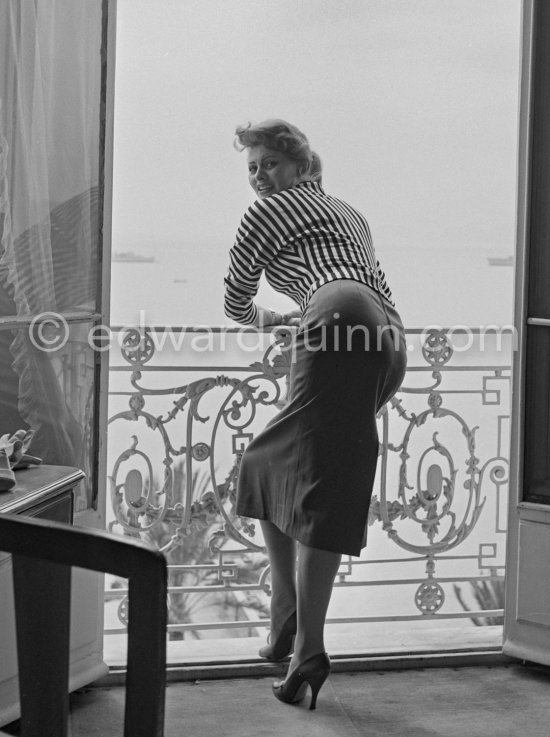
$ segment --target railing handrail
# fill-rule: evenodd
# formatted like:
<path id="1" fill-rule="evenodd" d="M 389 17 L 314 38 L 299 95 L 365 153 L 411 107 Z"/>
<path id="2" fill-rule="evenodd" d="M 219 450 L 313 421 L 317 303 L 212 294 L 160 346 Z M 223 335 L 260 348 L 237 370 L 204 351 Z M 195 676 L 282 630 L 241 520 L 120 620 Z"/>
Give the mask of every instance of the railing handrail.
<path id="1" fill-rule="evenodd" d="M 237 333 L 248 332 L 255 333 L 259 332 L 267 334 L 285 329 L 295 331 L 295 327 L 284 325 L 255 326 L 247 325 L 215 325 L 147 324 L 122 324 L 110 325 L 110 329 L 114 332 L 131 329 L 141 329 L 153 332 L 161 332 L 167 330 L 178 332 L 198 333 L 208 331 L 215 333 Z M 487 332 L 502 333 L 512 333 L 517 329 L 513 324 L 503 325 L 469 326 L 465 325 L 447 326 L 435 324 L 423 327 L 405 327 L 405 334 L 421 335 L 432 329 L 447 333 L 458 334 L 470 333 L 476 335 Z"/>

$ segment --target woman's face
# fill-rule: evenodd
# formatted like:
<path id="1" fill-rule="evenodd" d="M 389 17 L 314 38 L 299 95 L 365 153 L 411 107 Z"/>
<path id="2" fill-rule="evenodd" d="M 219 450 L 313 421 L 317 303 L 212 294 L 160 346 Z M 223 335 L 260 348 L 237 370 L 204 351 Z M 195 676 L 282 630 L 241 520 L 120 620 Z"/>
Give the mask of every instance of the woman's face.
<path id="1" fill-rule="evenodd" d="M 294 186 L 300 181 L 299 167 L 298 162 L 290 158 L 285 154 L 266 147 L 265 145 L 259 145 L 248 148 L 248 161 L 249 183 L 259 198 L 264 198 L 272 195 Z"/>

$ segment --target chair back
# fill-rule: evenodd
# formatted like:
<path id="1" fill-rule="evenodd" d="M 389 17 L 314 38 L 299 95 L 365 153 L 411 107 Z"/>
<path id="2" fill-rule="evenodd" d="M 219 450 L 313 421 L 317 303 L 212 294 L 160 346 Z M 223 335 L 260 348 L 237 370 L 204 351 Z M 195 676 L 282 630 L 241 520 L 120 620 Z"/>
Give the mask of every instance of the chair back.
<path id="1" fill-rule="evenodd" d="M 163 737 L 164 731 L 166 669 L 167 569 L 164 555 L 139 541 L 88 528 L 77 528 L 55 522 L 28 517 L 0 514 L 0 550 L 12 554 L 22 737 L 68 737 L 69 696 L 68 692 L 71 570 L 74 566 L 128 578 L 129 589 L 127 662 L 124 737 Z"/>

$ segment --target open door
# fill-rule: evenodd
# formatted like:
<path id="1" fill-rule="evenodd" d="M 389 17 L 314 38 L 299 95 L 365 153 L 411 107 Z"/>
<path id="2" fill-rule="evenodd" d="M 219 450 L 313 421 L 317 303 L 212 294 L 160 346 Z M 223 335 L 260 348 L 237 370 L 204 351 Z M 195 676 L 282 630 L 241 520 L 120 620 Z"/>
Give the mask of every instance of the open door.
<path id="1" fill-rule="evenodd" d="M 29 452 L 43 460 L 44 465 L 80 468 L 86 476 L 74 490 L 75 526 L 103 528 L 105 524 L 108 353 L 97 349 L 96 337 L 109 322 L 113 101 L 116 0 L 5 0 L 0 3 L 0 365 L 0 436 L 30 429 L 34 433 Z M 104 580 L 101 574 L 77 569 L 73 576 L 70 689 L 80 688 L 108 671 L 103 659 Z M 0 564 L 0 725 L 16 719 L 18 712 L 10 561 L 5 555 Z"/>
<path id="2" fill-rule="evenodd" d="M 550 4 L 545 0 L 524 0 L 522 79 L 519 146 L 518 229 L 515 322 L 518 333 L 518 342 L 514 357 L 514 374 L 511 467 L 511 499 L 509 517 L 504 652 L 517 658 L 550 665 L 550 43 Z"/>

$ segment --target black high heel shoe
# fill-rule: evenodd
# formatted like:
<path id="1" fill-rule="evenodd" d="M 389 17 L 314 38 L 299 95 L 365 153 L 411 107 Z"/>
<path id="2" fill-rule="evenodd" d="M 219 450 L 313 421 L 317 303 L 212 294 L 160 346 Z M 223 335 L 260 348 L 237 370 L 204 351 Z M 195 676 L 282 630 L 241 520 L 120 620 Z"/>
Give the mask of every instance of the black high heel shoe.
<path id="1" fill-rule="evenodd" d="M 287 619 L 284 623 L 278 636 L 274 642 L 270 642 L 259 650 L 260 657 L 276 662 L 282 660 L 292 651 L 294 638 L 297 630 L 297 615 L 295 610 Z"/>
<path id="2" fill-rule="evenodd" d="M 277 699 L 286 703 L 297 703 L 305 698 L 308 683 L 311 689 L 311 699 L 309 709 L 311 710 L 315 709 L 317 696 L 320 689 L 327 678 L 331 670 L 330 661 L 327 654 L 323 652 L 309 658 L 298 666 L 284 681 L 275 682 L 272 686 L 273 692 Z"/>

